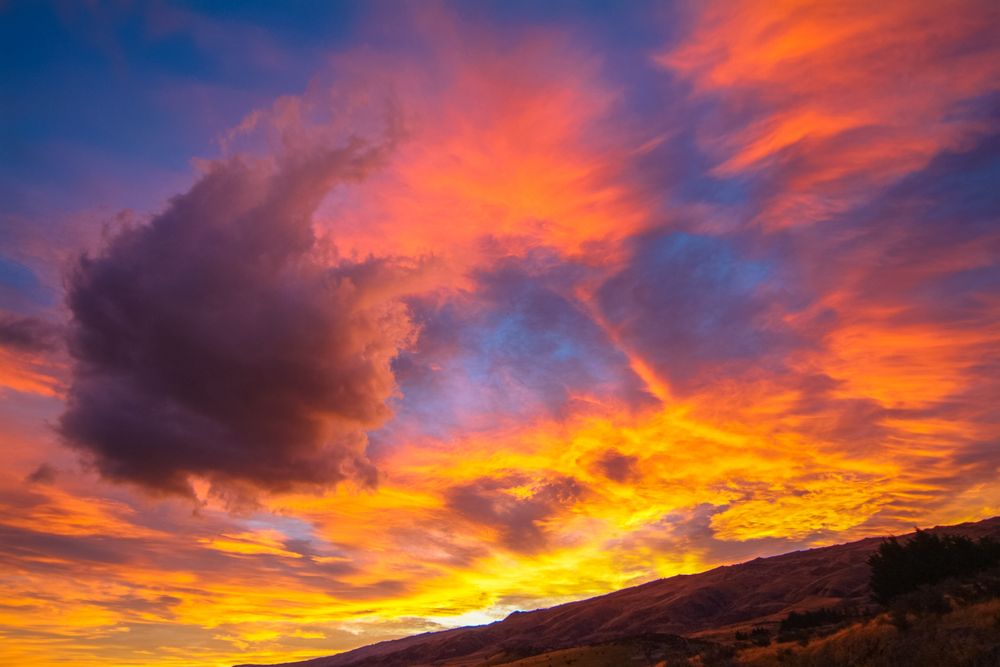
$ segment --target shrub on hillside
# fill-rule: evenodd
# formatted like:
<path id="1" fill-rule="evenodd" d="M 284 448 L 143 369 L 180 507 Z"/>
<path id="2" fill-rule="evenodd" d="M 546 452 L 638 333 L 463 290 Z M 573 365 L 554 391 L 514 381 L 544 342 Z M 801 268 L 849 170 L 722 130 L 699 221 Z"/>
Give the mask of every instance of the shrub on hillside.
<path id="1" fill-rule="evenodd" d="M 916 534 L 906 542 L 901 542 L 895 537 L 887 538 L 867 561 L 871 569 L 870 586 L 874 600 L 887 606 L 893 599 L 916 590 L 921 586 L 932 585 L 950 578 L 961 578 L 1000 564 L 1000 544 L 988 538 L 975 541 L 965 537 L 948 535 L 941 537 L 936 534 L 918 530 Z"/>
<path id="2" fill-rule="evenodd" d="M 781 621 L 779 629 L 781 633 L 812 628 L 839 622 L 843 620 L 846 616 L 844 611 L 826 607 L 814 611 L 798 612 L 790 612 L 786 618 Z"/>
<path id="3" fill-rule="evenodd" d="M 737 631 L 734 638 L 738 641 L 749 641 L 758 646 L 766 646 L 770 644 L 771 640 L 771 632 L 766 627 L 758 626 L 753 628 L 748 632 L 743 632 Z"/>

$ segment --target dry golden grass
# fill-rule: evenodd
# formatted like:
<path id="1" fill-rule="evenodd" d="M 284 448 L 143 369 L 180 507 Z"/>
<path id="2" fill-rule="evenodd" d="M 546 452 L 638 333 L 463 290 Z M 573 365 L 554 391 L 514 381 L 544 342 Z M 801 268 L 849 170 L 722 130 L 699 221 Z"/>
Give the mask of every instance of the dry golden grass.
<path id="1" fill-rule="evenodd" d="M 547 653 L 504 664 L 503 667 L 608 667 L 634 664 L 632 660 L 634 651 L 624 645 L 604 645 L 572 648 Z"/>
<path id="2" fill-rule="evenodd" d="M 864 623 L 855 624 L 828 636 L 811 640 L 806 646 L 795 643 L 785 643 L 742 651 L 737 657 L 737 664 L 748 667 L 917 667 L 1000 667 L 1000 599 L 959 608 L 940 616 L 931 615 L 910 619 L 910 627 L 901 631 L 891 621 L 888 615 L 882 615 Z"/>

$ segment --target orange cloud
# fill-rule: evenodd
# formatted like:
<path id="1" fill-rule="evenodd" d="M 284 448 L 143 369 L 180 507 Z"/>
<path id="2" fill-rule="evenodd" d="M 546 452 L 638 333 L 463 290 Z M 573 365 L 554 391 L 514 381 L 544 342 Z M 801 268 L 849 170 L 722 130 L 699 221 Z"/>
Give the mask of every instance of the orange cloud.
<path id="1" fill-rule="evenodd" d="M 659 63 L 689 81 L 697 94 L 722 100 L 724 129 L 708 124 L 701 140 L 717 159 L 716 174 L 730 177 L 765 168 L 779 169 L 783 181 L 756 217 L 758 222 L 769 227 L 785 227 L 826 219 L 859 203 L 867 188 L 884 186 L 924 166 L 941 151 L 960 150 L 991 129 L 987 118 L 967 123 L 956 117 L 967 103 L 991 88 L 1000 73 L 1000 61 L 993 33 L 1000 22 L 995 5 L 977 0 L 924 3 L 897 1 L 872 4 L 859 2 L 830 3 L 805 1 L 763 2 L 751 0 L 734 3 L 707 3 L 695 7 L 691 36 L 656 58 Z"/>

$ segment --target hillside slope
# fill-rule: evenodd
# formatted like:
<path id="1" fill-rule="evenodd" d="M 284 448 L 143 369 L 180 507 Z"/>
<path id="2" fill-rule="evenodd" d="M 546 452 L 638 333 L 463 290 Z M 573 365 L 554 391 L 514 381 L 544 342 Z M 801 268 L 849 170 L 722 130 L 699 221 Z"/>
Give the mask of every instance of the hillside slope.
<path id="1" fill-rule="evenodd" d="M 828 636 L 821 636 L 806 642 L 777 642 L 765 647 L 740 652 L 729 664 L 735 667 L 839 667 L 847 664 L 853 667 L 881 667 L 885 665 L 905 665 L 909 667 L 995 667 L 1000 664 L 1000 600 L 996 599 L 953 609 L 943 614 L 927 614 L 910 620 L 909 627 L 901 628 L 894 624 L 889 613 L 851 624 Z M 548 665 L 556 667 L 557 662 L 549 661 Z"/>
<path id="2" fill-rule="evenodd" d="M 679 575 L 585 600 L 529 612 L 519 612 L 493 624 L 414 636 L 389 642 L 384 642 L 333 656 L 286 664 L 301 667 L 416 667 L 424 665 L 468 666 L 501 663 L 555 650 L 625 640 L 643 635 L 705 635 L 728 628 L 776 621 L 791 612 L 840 605 L 867 605 L 868 555 L 877 548 L 882 538 L 869 538 L 857 542 L 791 553 L 718 568 L 695 575 Z M 990 535 L 1000 538 L 1000 516 L 980 522 L 935 528 L 933 532 L 960 534 L 975 538 Z"/>

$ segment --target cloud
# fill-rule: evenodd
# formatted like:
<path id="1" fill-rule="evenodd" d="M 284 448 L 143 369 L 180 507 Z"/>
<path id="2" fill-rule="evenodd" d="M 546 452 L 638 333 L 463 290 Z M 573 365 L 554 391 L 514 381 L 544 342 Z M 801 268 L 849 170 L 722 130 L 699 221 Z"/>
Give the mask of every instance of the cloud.
<path id="1" fill-rule="evenodd" d="M 974 118 L 975 102 L 994 89 L 1000 67 L 995 33 L 999 14 L 990 0 L 955 0 L 945 5 L 892 0 L 864 8 L 852 3 L 797 2 L 779 6 L 763 0 L 740 0 L 736 2 L 703 2 L 692 8 L 687 35 L 656 60 L 690 86 L 696 99 L 714 103 L 697 130 L 700 144 L 717 159 L 714 174 L 749 181 L 758 195 L 755 211 L 747 211 L 755 222 L 772 229 L 808 224 L 845 212 L 864 201 L 873 187 L 883 187 L 920 168 L 941 151 L 960 149 L 973 136 L 988 131 L 995 121 Z"/>
<path id="2" fill-rule="evenodd" d="M 51 396 L 58 395 L 61 383 L 61 368 L 58 360 L 61 342 L 58 327 L 42 319 L 0 312 L 0 390 L 11 389 L 23 393 Z"/>
<path id="3" fill-rule="evenodd" d="M 42 463 L 33 471 L 25 477 L 25 482 L 31 484 L 51 484 L 56 480 L 57 470 L 51 465 L 46 463 Z"/>
<path id="4" fill-rule="evenodd" d="M 624 454 L 613 449 L 608 449 L 594 463 L 594 468 L 601 474 L 611 480 L 621 483 L 632 481 L 639 476 L 638 465 L 638 457 Z"/>
<path id="5" fill-rule="evenodd" d="M 413 326 L 397 292 L 415 269 L 390 260 L 330 261 L 314 237 L 309 218 L 324 196 L 338 183 L 360 178 L 380 162 L 389 145 L 351 140 L 341 148 L 288 156 L 271 165 L 236 158 L 216 164 L 189 192 L 174 199 L 166 210 L 147 225 L 124 230 L 111 240 L 100 256 L 82 258 L 70 277 L 68 302 L 73 318 L 69 346 L 76 365 L 60 429 L 67 441 L 86 455 L 103 475 L 161 492 L 191 494 L 190 475 L 209 479 L 217 489 L 283 490 L 301 485 L 324 485 L 350 478 L 371 485 L 377 475 L 365 456 L 366 431 L 382 424 L 391 414 L 385 403 L 396 388 L 389 362 L 413 335 Z"/>
<path id="6" fill-rule="evenodd" d="M 516 474 L 505 477 L 483 478 L 449 489 L 445 496 L 447 506 L 459 515 L 476 523 L 483 524 L 498 531 L 500 543 L 513 551 L 529 553 L 543 549 L 549 541 L 542 522 L 566 506 L 574 504 L 585 495 L 586 489 L 581 483 L 572 477 L 560 477 L 533 485 L 529 479 Z"/>
<path id="7" fill-rule="evenodd" d="M 5 347 L 24 352 L 45 352 L 53 350 L 57 344 L 57 333 L 53 326 L 41 320 L 31 317 L 19 317 L 8 314 L 0 314 L 0 347 Z"/>
<path id="8" fill-rule="evenodd" d="M 644 235 L 633 240 L 633 257 L 628 265 L 599 288 L 596 299 L 603 315 L 625 345 L 641 357 L 676 390 L 685 393 L 723 376 L 732 378 L 752 367 L 780 368 L 782 355 L 795 345 L 794 337 L 779 319 L 790 302 L 790 294 L 776 285 L 773 264 L 743 256 L 736 244 L 724 238 L 666 231 L 657 235 Z"/>
<path id="9" fill-rule="evenodd" d="M 505 257 L 474 275 L 469 289 L 415 299 L 411 303 L 414 318 L 420 325 L 420 334 L 413 346 L 400 355 L 395 365 L 403 396 L 393 428 L 412 428 L 444 438 L 453 433 L 495 428 L 502 423 L 523 422 L 530 418 L 564 418 L 576 413 L 600 410 L 610 411 L 652 406 L 655 401 L 629 366 L 629 360 L 588 312 L 587 305 L 573 295 L 588 274 L 586 269 L 551 252 L 536 250 L 523 257 Z"/>

